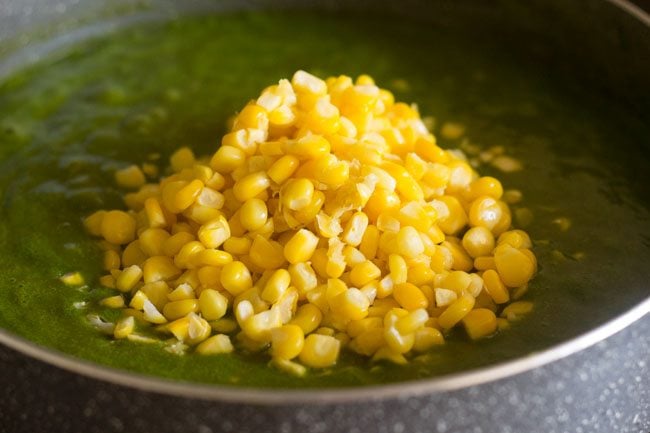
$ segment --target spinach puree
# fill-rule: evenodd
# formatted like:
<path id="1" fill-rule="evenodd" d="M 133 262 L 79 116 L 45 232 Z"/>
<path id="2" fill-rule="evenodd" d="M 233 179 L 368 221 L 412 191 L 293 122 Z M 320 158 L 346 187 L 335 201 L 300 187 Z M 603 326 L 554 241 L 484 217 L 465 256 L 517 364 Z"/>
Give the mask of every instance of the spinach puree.
<path id="1" fill-rule="evenodd" d="M 638 152 L 639 137 L 648 137 L 647 129 L 616 106 L 574 86 L 545 79 L 543 70 L 515 62 L 508 54 L 468 36 L 392 19 L 280 13 L 238 13 L 134 26 L 109 37 L 80 43 L 62 55 L 18 73 L 0 85 L 0 326 L 34 342 L 86 360 L 146 374 L 190 381 L 268 387 L 317 387 L 348 386 L 423 378 L 474 368 L 528 354 L 587 331 L 647 296 L 645 263 L 650 251 L 648 185 L 633 181 L 649 157 Z M 320 75 L 370 73 L 381 86 L 393 90 L 399 100 L 417 103 L 423 116 L 435 116 L 437 122 L 454 121 L 465 123 L 471 141 L 485 148 L 499 144 L 526 165 L 525 171 L 505 174 L 483 167 L 480 172 L 499 177 L 507 188 L 520 188 L 535 218 L 528 230 L 534 239 L 541 269 L 525 298 L 535 302 L 535 312 L 509 330 L 484 341 L 469 342 L 461 332 L 451 336 L 446 345 L 406 367 L 383 364 L 374 365 L 346 353 L 336 368 L 312 372 L 300 380 L 268 367 L 263 358 L 239 354 L 204 357 L 196 355 L 174 356 L 159 346 L 116 341 L 102 335 L 88 324 L 84 316 L 109 292 L 96 282 L 101 273 L 101 252 L 81 227 L 81 218 L 99 208 L 123 208 L 112 175 L 115 168 L 144 161 L 151 152 L 161 154 L 156 163 L 163 169 L 173 149 L 189 145 L 198 155 L 215 152 L 227 118 L 265 87 L 301 68 Z M 57 278 L 69 271 L 81 271 L 89 285 L 83 289 L 65 287 Z M 571 229 L 562 233 L 552 221 L 560 216 L 572 219 Z M 73 307 L 78 302 L 88 302 L 88 309 Z M 458 146 L 459 142 L 441 142 L 444 147 Z M 567 255 L 562 260 L 554 249 Z"/>

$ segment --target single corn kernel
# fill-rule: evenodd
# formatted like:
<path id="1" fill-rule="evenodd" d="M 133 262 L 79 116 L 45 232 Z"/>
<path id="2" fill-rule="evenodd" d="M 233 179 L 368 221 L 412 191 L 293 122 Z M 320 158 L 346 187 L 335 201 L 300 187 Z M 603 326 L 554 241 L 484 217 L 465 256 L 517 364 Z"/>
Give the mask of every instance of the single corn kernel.
<path id="1" fill-rule="evenodd" d="M 240 261 L 233 261 L 233 262 L 226 264 L 222 269 L 220 276 L 220 282 L 227 291 L 234 296 L 236 296 L 240 294 L 251 287 L 252 287 L 252 280 L 250 272 L 246 266 Z"/>
<path id="2" fill-rule="evenodd" d="M 400 228 L 396 238 L 396 243 L 397 253 L 407 258 L 413 258 L 423 253 L 424 251 L 424 245 L 418 231 L 414 228 L 410 226 Z"/>
<path id="3" fill-rule="evenodd" d="M 234 196 L 238 201 L 243 202 L 257 196 L 266 190 L 270 185 L 270 181 L 266 173 L 262 171 L 260 171 L 245 176 L 237 181 L 233 187 L 233 192 Z"/>
<path id="4" fill-rule="evenodd" d="M 271 332 L 271 355 L 275 358 L 290 360 L 298 356 L 301 352 L 303 350 L 305 338 L 303 331 L 298 325 L 288 324 L 281 327 L 273 329 Z"/>
<path id="5" fill-rule="evenodd" d="M 266 204 L 262 200 L 255 198 L 245 201 L 240 209 L 239 214 L 242 226 L 247 230 L 252 231 L 259 229 L 266 223 L 268 216 L 268 212 Z"/>
<path id="6" fill-rule="evenodd" d="M 125 338 L 129 335 L 132 334 L 135 328 L 135 319 L 131 316 L 121 318 L 115 325 L 113 334 L 116 339 L 121 339 Z"/>
<path id="7" fill-rule="evenodd" d="M 350 273 L 350 280 L 353 285 L 357 287 L 362 287 L 374 280 L 378 279 L 381 275 L 381 270 L 372 262 L 368 260 L 367 260 L 355 265 L 352 269 Z"/>
<path id="8" fill-rule="evenodd" d="M 167 303 L 164 307 L 162 312 L 165 317 L 169 320 L 175 320 L 185 316 L 192 312 L 199 312 L 199 301 L 195 299 L 185 299 L 183 300 L 175 301 Z"/>
<path id="9" fill-rule="evenodd" d="M 133 288 L 139 283 L 143 276 L 143 272 L 141 268 L 136 265 L 132 265 L 122 271 L 119 276 L 116 280 L 116 288 L 122 292 L 129 292 Z"/>
<path id="10" fill-rule="evenodd" d="M 89 234 L 93 236 L 102 236 L 102 223 L 103 219 L 107 213 L 107 211 L 99 210 L 90 215 L 84 219 L 84 225 Z"/>
<path id="11" fill-rule="evenodd" d="M 223 317 L 226 313 L 228 306 L 228 299 L 216 290 L 210 289 L 204 289 L 199 296 L 199 309 L 203 317 L 207 320 L 217 320 Z"/>
<path id="12" fill-rule="evenodd" d="M 101 300 L 100 304 L 109 308 L 117 309 L 119 308 L 123 308 L 125 305 L 124 298 L 120 295 L 115 295 L 117 296 L 113 296 L 105 298 Z"/>
<path id="13" fill-rule="evenodd" d="M 493 334 L 497 329 L 497 319 L 495 315 L 491 310 L 483 308 L 479 308 L 471 311 L 462 319 L 463 324 L 467 333 L 472 340 L 476 340 Z"/>
<path id="14" fill-rule="evenodd" d="M 320 325 L 323 316 L 321 310 L 316 306 L 311 303 L 307 303 L 300 306 L 290 322 L 290 324 L 296 325 L 300 327 L 305 335 L 310 333 L 316 329 Z"/>
<path id="15" fill-rule="evenodd" d="M 390 254 L 388 258 L 388 266 L 390 273 L 391 279 L 394 284 L 401 284 L 407 282 L 408 272 L 408 268 L 406 262 L 402 256 L 398 254 Z"/>
<path id="16" fill-rule="evenodd" d="M 181 270 L 176 267 L 172 259 L 166 256 L 156 256 L 149 258 L 144 262 L 143 267 L 144 282 L 149 283 L 159 281 L 168 281 L 177 277 L 181 274 Z"/>
<path id="17" fill-rule="evenodd" d="M 286 262 L 282 245 L 276 241 L 270 240 L 260 235 L 256 235 L 250 248 L 249 257 L 253 264 L 263 269 L 277 269 L 284 265 Z"/>
<path id="18" fill-rule="evenodd" d="M 136 165 L 131 165 L 131 166 L 115 171 L 115 180 L 118 185 L 119 186 L 124 188 L 135 189 L 142 187 L 146 181 L 145 176 L 141 169 Z"/>
<path id="19" fill-rule="evenodd" d="M 496 268 L 504 284 L 509 287 L 519 287 L 525 285 L 532 277 L 535 271 L 535 265 L 527 255 L 520 250 L 507 244 L 503 244 L 495 249 L 494 256 Z"/>
<path id="20" fill-rule="evenodd" d="M 277 184 L 281 184 L 289 178 L 297 169 L 300 163 L 298 158 L 293 155 L 284 155 L 271 165 L 267 172 L 268 176 L 271 180 Z"/>
<path id="21" fill-rule="evenodd" d="M 291 179 L 284 185 L 280 192 L 280 198 L 283 205 L 289 209 L 294 210 L 299 210 L 307 206 L 312 202 L 314 191 L 314 186 L 312 182 L 305 178 Z"/>
<path id="22" fill-rule="evenodd" d="M 342 241 L 352 246 L 356 246 L 360 245 L 364 234 L 368 226 L 369 220 L 367 215 L 361 212 L 356 212 L 348 221 L 341 237 Z"/>
<path id="23" fill-rule="evenodd" d="M 533 303 L 526 301 L 518 301 L 512 303 L 504 308 L 500 315 L 501 317 L 505 318 L 509 321 L 514 321 L 529 313 L 533 310 Z"/>
<path id="24" fill-rule="evenodd" d="M 127 244 L 135 239 L 136 223 L 135 219 L 130 215 L 124 211 L 112 210 L 114 211 L 109 211 L 103 216 L 101 224 L 101 234 L 108 242 L 119 245 Z"/>
<path id="25" fill-rule="evenodd" d="M 313 254 L 318 244 L 319 238 L 310 231 L 306 229 L 300 229 L 286 244 L 284 248 L 284 255 L 288 262 L 292 264 L 308 261 Z"/>
<path id="26" fill-rule="evenodd" d="M 494 249 L 495 243 L 494 237 L 491 231 L 485 227 L 473 227 L 466 232 L 462 240 L 462 245 L 466 252 L 473 258 L 490 255 Z"/>
<path id="27" fill-rule="evenodd" d="M 498 273 L 494 270 L 491 269 L 484 272 L 482 276 L 485 286 L 486 291 L 494 301 L 494 302 L 498 304 L 502 304 L 508 302 L 510 298 L 509 293 L 506 287 L 502 281 Z"/>
<path id="28" fill-rule="evenodd" d="M 213 170 L 222 174 L 230 173 L 237 168 L 243 165 L 246 160 L 246 155 L 241 149 L 231 146 L 221 146 L 215 153 L 210 162 L 210 165 Z"/>
<path id="29" fill-rule="evenodd" d="M 197 353 L 204 355 L 211 355 L 218 354 L 231 353 L 234 349 L 229 337 L 223 334 L 218 334 L 208 338 L 199 344 L 195 349 Z"/>
<path id="30" fill-rule="evenodd" d="M 340 341 L 331 336 L 316 334 L 310 334 L 305 339 L 303 348 L 298 357 L 302 363 L 313 368 L 323 368 L 331 366 L 335 364 L 338 358 L 340 350 Z"/>
<path id="31" fill-rule="evenodd" d="M 420 353 L 429 351 L 433 346 L 444 344 L 444 338 L 440 330 L 430 327 L 424 327 L 415 331 L 415 340 L 413 346 L 413 350 Z"/>
<path id="32" fill-rule="evenodd" d="M 287 290 L 291 282 L 291 274 L 285 269 L 278 269 L 272 273 L 267 281 L 261 294 L 262 299 L 270 303 L 274 303 L 278 301 Z"/>
<path id="33" fill-rule="evenodd" d="M 472 309 L 475 303 L 475 298 L 468 294 L 462 294 L 459 298 L 448 307 L 445 310 L 438 318 L 438 322 L 443 329 L 450 329 L 463 319 Z"/>
<path id="34" fill-rule="evenodd" d="M 217 248 L 227 240 L 231 235 L 230 225 L 223 215 L 201 226 L 198 232 L 198 238 L 206 248 Z"/>
<path id="35" fill-rule="evenodd" d="M 393 289 L 393 296 L 400 306 L 409 311 L 415 310 L 421 308 L 428 308 L 428 301 L 423 292 L 416 286 L 410 283 L 403 283 L 401 284 L 396 284 Z"/>
<path id="36" fill-rule="evenodd" d="M 112 250 L 107 250 L 104 254 L 104 264 L 103 269 L 109 271 L 115 269 L 119 269 L 121 261 L 120 256 L 116 251 Z"/>

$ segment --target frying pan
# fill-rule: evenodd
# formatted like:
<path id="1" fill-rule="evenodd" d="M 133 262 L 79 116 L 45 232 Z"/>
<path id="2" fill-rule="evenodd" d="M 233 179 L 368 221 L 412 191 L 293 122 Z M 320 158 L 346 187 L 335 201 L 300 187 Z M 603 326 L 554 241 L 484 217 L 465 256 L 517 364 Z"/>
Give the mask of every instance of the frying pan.
<path id="1" fill-rule="evenodd" d="M 419 26 L 436 26 L 493 40 L 523 70 L 544 70 L 561 89 L 571 92 L 578 83 L 634 118 L 641 132 L 637 140 L 626 138 L 610 146 L 580 147 L 575 143 L 553 143 L 542 149 L 530 144 L 520 152 L 538 178 L 530 193 L 557 205 L 572 203 L 583 210 L 574 216 L 574 228 L 561 245 L 586 248 L 588 267 L 578 260 L 568 260 L 540 273 L 535 293 L 536 313 L 510 337 L 522 341 L 513 349 L 495 340 L 491 354 L 435 376 L 374 386 L 298 390 L 233 387 L 172 381 L 100 366 L 30 342 L 1 322 L 0 339 L 9 349 L 3 349 L 1 428 L 11 431 L 359 431 L 650 431 L 648 377 L 650 321 L 646 315 L 650 309 L 648 253 L 650 188 L 644 176 L 650 146 L 646 129 L 650 119 L 650 18 L 632 4 L 622 1 L 532 1 L 525 4 L 511 1 L 307 2 L 192 2 L 188 4 L 160 1 L 145 3 L 22 1 L 0 3 L 0 52 L 2 77 L 74 42 L 110 32 L 143 21 L 170 19 L 179 14 L 215 13 L 242 8 L 272 8 L 371 11 L 411 20 Z M 565 184 L 576 173 L 586 173 L 589 158 L 607 162 L 593 191 L 585 192 Z M 535 165 L 532 156 L 543 150 L 570 157 L 553 161 L 553 167 Z M 598 203 L 588 199 L 620 200 L 620 213 L 598 214 Z M 536 231 L 540 238 L 563 237 L 547 228 Z M 594 269 L 602 270 L 602 277 L 593 279 Z"/>

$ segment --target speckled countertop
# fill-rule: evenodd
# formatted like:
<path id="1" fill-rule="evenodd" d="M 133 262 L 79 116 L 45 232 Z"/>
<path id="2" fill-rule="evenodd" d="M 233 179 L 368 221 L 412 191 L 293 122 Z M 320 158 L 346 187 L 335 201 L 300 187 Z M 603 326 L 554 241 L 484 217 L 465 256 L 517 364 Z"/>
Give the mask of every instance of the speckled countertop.
<path id="1" fill-rule="evenodd" d="M 138 391 L 76 375 L 28 358 L 9 349 L 0 346 L 0 433 L 78 433 L 141 432 L 208 433 L 227 432 L 336 433 L 408 433 L 413 432 L 466 433 L 615 433 L 650 433 L 650 314 L 633 325 L 595 346 L 552 364 L 506 379 L 457 391 L 421 397 L 340 405 L 260 407 L 186 399 Z"/>

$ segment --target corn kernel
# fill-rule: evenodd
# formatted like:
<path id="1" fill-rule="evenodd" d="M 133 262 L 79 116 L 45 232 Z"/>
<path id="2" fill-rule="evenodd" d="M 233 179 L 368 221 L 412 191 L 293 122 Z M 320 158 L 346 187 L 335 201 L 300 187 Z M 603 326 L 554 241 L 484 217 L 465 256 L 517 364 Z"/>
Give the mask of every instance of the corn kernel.
<path id="1" fill-rule="evenodd" d="M 331 366 L 335 364 L 338 358 L 340 349 L 340 343 L 335 337 L 317 334 L 310 334 L 305 338 L 303 348 L 299 355 L 299 358 L 302 363 L 313 368 L 323 368 Z"/>
<path id="2" fill-rule="evenodd" d="M 135 321 L 134 317 L 129 316 L 119 319 L 115 325 L 113 336 L 117 339 L 121 339 L 125 338 L 133 332 L 135 327 Z"/>
<path id="3" fill-rule="evenodd" d="M 493 334 L 497 329 L 497 319 L 495 315 L 491 310 L 482 308 L 471 310 L 462 320 L 463 324 L 467 333 L 473 341 Z"/>
<path id="4" fill-rule="evenodd" d="M 494 255 L 496 268 L 504 284 L 509 287 L 519 287 L 525 285 L 532 277 L 535 270 L 535 265 L 527 255 L 520 250 L 507 244 L 503 244 L 496 248 Z"/>
<path id="5" fill-rule="evenodd" d="M 463 319 L 472 309 L 475 303 L 475 299 L 469 294 L 463 294 L 448 307 L 445 310 L 438 318 L 438 323 L 445 329 L 450 329 Z"/>
<path id="6" fill-rule="evenodd" d="M 109 211 L 104 214 L 101 223 L 101 234 L 108 242 L 119 245 L 127 244 L 135 239 L 136 222 L 134 218 L 126 212 L 115 210 Z"/>
<path id="7" fill-rule="evenodd" d="M 115 172 L 115 180 L 118 186 L 125 188 L 134 189 L 142 187 L 146 181 L 144 174 L 140 168 L 136 165 L 132 165 L 130 166 L 119 170 Z"/>
<path id="8" fill-rule="evenodd" d="M 234 296 L 239 294 L 252 287 L 252 280 L 251 275 L 247 267 L 241 261 L 233 261 L 233 262 L 226 264 L 222 269 L 220 276 L 220 282 L 226 290 Z"/>
<path id="9" fill-rule="evenodd" d="M 396 284 L 393 289 L 393 296 L 400 305 L 407 310 L 411 311 L 420 308 L 428 308 L 428 300 L 420 289 L 416 286 L 410 283 L 403 283 L 401 284 Z"/>
<path id="10" fill-rule="evenodd" d="M 223 334 L 218 334 L 208 338 L 199 344 L 196 348 L 196 352 L 203 355 L 210 355 L 227 353 L 231 353 L 234 349 L 229 337 Z"/>

